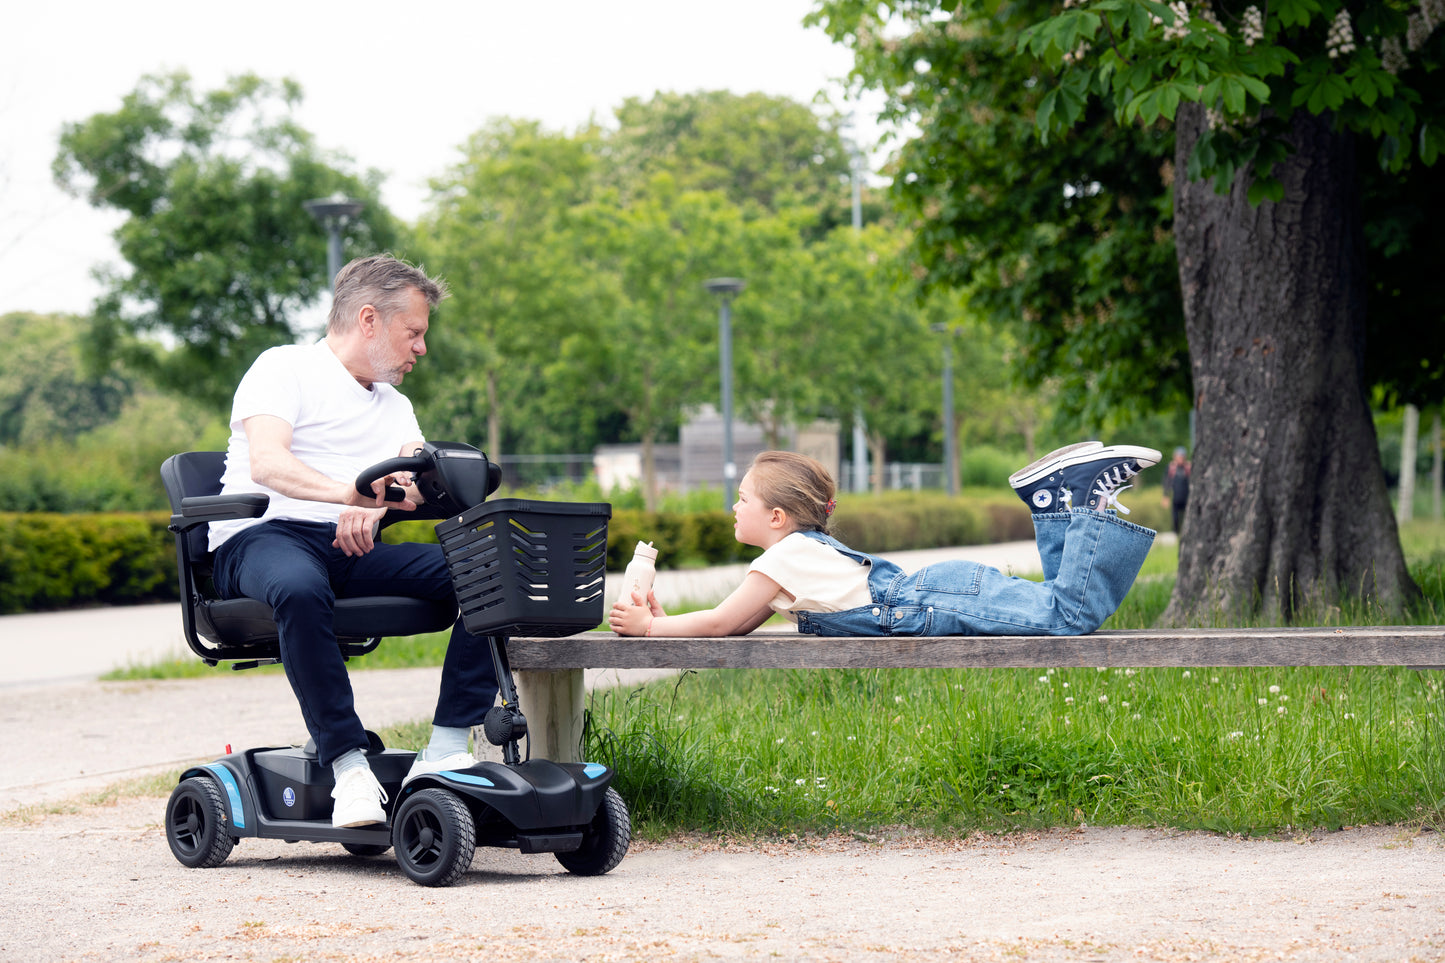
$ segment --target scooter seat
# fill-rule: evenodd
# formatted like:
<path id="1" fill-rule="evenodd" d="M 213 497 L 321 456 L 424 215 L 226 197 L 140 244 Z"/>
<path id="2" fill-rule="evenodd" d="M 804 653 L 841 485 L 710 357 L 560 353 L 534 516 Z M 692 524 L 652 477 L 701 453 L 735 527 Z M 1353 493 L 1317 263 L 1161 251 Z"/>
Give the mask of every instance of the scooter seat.
<path id="1" fill-rule="evenodd" d="M 335 633 L 339 642 L 442 631 L 450 628 L 457 618 L 456 602 L 389 596 L 369 596 L 363 598 L 337 599 L 334 616 Z M 226 658 L 274 659 L 279 656 L 278 635 L 271 605 L 251 598 L 201 601 L 195 608 L 197 634 L 226 651 Z"/>

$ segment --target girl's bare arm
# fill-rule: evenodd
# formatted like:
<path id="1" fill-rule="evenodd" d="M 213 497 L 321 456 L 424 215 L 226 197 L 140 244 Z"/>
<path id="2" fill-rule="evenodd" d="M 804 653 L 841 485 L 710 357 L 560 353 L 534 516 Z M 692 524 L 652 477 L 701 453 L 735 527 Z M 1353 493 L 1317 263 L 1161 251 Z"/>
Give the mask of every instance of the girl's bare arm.
<path id="1" fill-rule="evenodd" d="M 748 634 L 766 621 L 773 614 L 769 602 L 780 592 L 780 585 L 767 576 L 755 571 L 748 573 L 741 585 L 715 608 L 677 615 L 656 614 L 646 605 L 625 605 L 620 602 L 613 607 L 609 616 L 609 626 L 621 635 L 642 636 L 712 637 Z"/>

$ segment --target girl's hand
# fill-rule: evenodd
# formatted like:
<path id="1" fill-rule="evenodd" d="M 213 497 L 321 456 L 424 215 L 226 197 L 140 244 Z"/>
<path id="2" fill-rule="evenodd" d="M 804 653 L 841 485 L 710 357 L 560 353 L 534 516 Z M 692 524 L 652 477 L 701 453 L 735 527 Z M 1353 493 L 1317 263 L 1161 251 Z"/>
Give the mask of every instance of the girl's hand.
<path id="1" fill-rule="evenodd" d="M 656 616 L 649 608 L 640 604 L 630 605 L 620 600 L 610 610 L 608 621 L 610 628 L 619 635 L 628 636 L 642 636 L 646 634 Z"/>

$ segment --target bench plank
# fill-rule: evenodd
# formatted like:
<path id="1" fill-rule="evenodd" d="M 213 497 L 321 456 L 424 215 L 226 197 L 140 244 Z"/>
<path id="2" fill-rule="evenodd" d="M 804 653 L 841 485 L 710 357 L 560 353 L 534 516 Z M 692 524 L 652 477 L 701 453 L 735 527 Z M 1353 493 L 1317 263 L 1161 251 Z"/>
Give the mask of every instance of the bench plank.
<path id="1" fill-rule="evenodd" d="M 617 668 L 716 668 L 1135 667 L 1390 665 L 1429 667 L 1445 665 L 1445 626 L 1388 626 L 1382 627 L 1136 630 L 1100 631 L 1087 636 L 859 637 L 822 637 L 783 632 L 721 638 L 624 638 L 609 632 L 592 632 L 561 639 L 513 638 L 507 643 L 512 666 L 519 669 Z"/>

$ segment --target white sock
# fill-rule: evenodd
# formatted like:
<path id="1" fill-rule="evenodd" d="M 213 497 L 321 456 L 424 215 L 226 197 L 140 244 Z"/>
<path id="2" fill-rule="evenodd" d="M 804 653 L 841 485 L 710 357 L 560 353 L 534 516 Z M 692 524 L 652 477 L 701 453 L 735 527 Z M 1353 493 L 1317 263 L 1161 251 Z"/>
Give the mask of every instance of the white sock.
<path id="1" fill-rule="evenodd" d="M 453 754 L 467 752 L 471 733 L 471 728 L 442 727 L 434 725 L 429 742 L 424 751 L 423 758 L 429 760 L 437 760 Z"/>
<path id="2" fill-rule="evenodd" d="M 343 774 L 352 769 L 362 768 L 369 769 L 369 764 L 364 751 L 360 749 L 354 749 L 346 752 L 336 758 L 331 765 L 333 771 L 334 779 L 338 781 Z"/>

